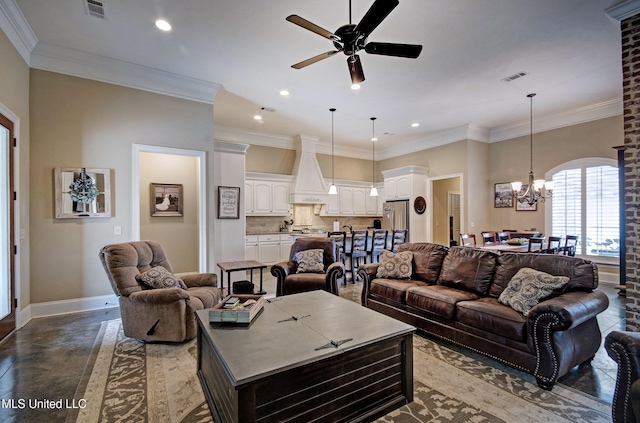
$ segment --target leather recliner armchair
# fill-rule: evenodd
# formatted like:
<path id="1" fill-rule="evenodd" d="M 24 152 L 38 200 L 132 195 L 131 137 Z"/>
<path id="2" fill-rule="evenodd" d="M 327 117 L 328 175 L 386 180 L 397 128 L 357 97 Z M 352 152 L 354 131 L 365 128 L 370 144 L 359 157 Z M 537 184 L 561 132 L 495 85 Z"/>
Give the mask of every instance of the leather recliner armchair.
<path id="1" fill-rule="evenodd" d="M 640 333 L 634 332 L 616 331 L 612 331 L 605 337 L 605 348 L 608 354 L 618 365 L 617 377 L 612 405 L 612 417 L 614 423 L 631 423 L 640 422 Z"/>
<path id="2" fill-rule="evenodd" d="M 310 237 L 306 238 L 298 238 L 291 247 L 289 261 L 274 264 L 271 268 L 271 274 L 277 278 L 276 296 L 280 296 L 316 290 L 324 290 L 335 295 L 339 295 L 339 281 L 342 280 L 345 274 L 345 268 L 344 264 L 337 260 L 338 255 L 335 241 L 331 238 L 319 238 Z M 295 257 L 298 252 L 313 249 L 323 249 L 324 273 L 297 273 L 298 265 Z"/>
<path id="3" fill-rule="evenodd" d="M 155 289 L 150 289 L 136 279 L 136 275 L 160 265 L 170 272 L 174 272 L 160 244 L 154 241 L 138 241 L 107 245 L 101 249 L 99 256 L 114 291 L 119 299 L 121 317 L 125 336 L 146 341 L 160 341 L 181 342 L 195 338 L 197 331 L 197 326 L 194 311 L 212 307 L 221 300 L 221 290 L 216 287 L 217 281 L 216 275 L 211 273 L 191 273 L 177 274 L 187 286 L 186 290 L 178 287 Z"/>

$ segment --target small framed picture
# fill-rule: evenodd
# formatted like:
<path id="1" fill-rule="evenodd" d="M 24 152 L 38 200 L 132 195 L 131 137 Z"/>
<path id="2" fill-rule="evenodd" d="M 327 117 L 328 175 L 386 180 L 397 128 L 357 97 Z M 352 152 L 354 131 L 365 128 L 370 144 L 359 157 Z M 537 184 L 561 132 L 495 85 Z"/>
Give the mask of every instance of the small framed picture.
<path id="1" fill-rule="evenodd" d="M 513 193 L 512 188 L 510 183 L 496 183 L 494 186 L 494 208 L 509 208 L 513 207 Z"/>
<path id="2" fill-rule="evenodd" d="M 537 211 L 537 202 L 532 205 L 531 205 L 527 202 L 521 202 L 516 199 L 516 211 Z M 527 192 L 528 186 L 529 185 L 523 185 L 520 190 L 518 194 L 518 196 L 525 195 L 523 194 Z"/>
<path id="3" fill-rule="evenodd" d="M 150 203 L 151 207 L 151 216 L 158 217 L 162 217 L 183 216 L 183 184 L 167 184 L 151 183 L 150 186 L 151 199 Z"/>
<path id="4" fill-rule="evenodd" d="M 217 217 L 220 219 L 239 219 L 240 192 L 240 188 L 238 187 L 218 186 L 218 213 Z"/>

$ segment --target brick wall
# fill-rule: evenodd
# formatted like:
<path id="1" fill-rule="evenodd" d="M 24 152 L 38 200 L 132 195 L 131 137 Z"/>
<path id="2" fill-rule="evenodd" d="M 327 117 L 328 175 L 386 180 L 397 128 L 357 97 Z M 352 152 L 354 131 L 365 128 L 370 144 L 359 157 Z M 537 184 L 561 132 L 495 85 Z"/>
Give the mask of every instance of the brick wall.
<path id="1" fill-rule="evenodd" d="M 626 245 L 627 250 L 626 257 L 626 330 L 640 332 L 640 209 L 640 155 L 638 147 L 640 146 L 640 14 L 621 21 L 622 47 L 623 88 L 624 120 L 625 170 L 625 200 L 626 232 L 627 236 Z"/>

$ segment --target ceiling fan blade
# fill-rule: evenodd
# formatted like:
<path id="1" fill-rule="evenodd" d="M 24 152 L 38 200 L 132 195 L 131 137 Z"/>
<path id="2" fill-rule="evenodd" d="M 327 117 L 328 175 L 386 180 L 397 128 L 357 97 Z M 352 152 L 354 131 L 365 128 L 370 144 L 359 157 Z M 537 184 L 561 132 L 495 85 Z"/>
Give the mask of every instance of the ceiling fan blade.
<path id="1" fill-rule="evenodd" d="M 334 51 L 329 51 L 318 55 L 300 62 L 293 65 L 291 67 L 295 69 L 300 69 L 317 62 L 330 57 L 334 55 L 340 51 L 336 50 Z"/>
<path id="2" fill-rule="evenodd" d="M 340 38 L 331 32 L 297 15 L 291 15 L 286 18 L 286 20 L 317 34 L 325 38 L 329 39 L 333 41 L 340 41 Z"/>
<path id="3" fill-rule="evenodd" d="M 355 32 L 362 34 L 362 38 L 367 38 L 373 31 L 389 14 L 399 3 L 399 0 L 376 0 L 355 28 Z"/>
<path id="4" fill-rule="evenodd" d="M 411 58 L 416 59 L 420 54 L 422 49 L 422 45 L 390 43 L 385 43 L 371 42 L 366 44 L 364 49 L 367 53 L 372 54 L 391 56 Z"/>
<path id="5" fill-rule="evenodd" d="M 362 66 L 360 59 L 358 55 L 354 55 L 347 58 L 347 61 L 351 77 L 352 84 L 358 84 L 364 81 L 365 79 Z"/>

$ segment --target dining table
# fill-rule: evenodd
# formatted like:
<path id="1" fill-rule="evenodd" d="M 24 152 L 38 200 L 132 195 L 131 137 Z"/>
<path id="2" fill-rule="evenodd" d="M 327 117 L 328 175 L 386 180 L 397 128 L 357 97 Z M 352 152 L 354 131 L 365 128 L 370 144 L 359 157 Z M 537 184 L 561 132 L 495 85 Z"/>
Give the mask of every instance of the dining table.
<path id="1" fill-rule="evenodd" d="M 528 244 L 518 245 L 514 245 L 503 243 L 505 244 L 500 244 L 486 245 L 479 248 L 481 249 L 498 252 L 502 251 L 515 252 L 528 252 Z"/>

